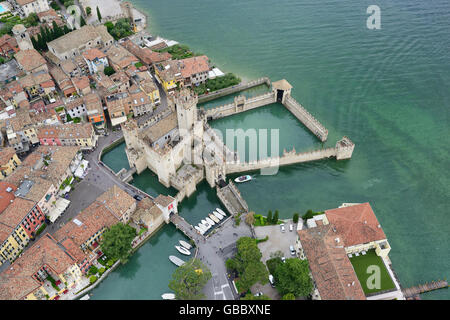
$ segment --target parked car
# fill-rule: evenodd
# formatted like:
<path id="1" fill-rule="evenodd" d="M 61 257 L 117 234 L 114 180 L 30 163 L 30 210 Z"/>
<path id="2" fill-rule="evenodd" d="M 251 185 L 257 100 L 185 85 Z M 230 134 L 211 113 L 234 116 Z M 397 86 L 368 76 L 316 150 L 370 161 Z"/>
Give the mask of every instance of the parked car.
<path id="1" fill-rule="evenodd" d="M 282 257 L 281 258 L 282 262 L 285 263 L 286 258 L 284 256 Z"/>
<path id="2" fill-rule="evenodd" d="M 284 224 L 280 224 L 280 226 L 281 232 L 285 232 L 285 225 Z"/>
<path id="3" fill-rule="evenodd" d="M 273 275 L 269 274 L 269 281 L 272 287 L 276 287 L 275 286 Z"/>
<path id="4" fill-rule="evenodd" d="M 296 254 L 296 252 L 293 245 L 289 245 L 291 246 L 289 247 L 291 255 L 295 256 Z"/>
<path id="5" fill-rule="evenodd" d="M 293 224 L 290 224 L 289 229 L 290 232 L 294 231 L 293 230 Z"/>
<path id="6" fill-rule="evenodd" d="M 256 297 L 258 297 L 263 295 L 263 293 L 261 292 L 257 292 L 257 293 L 253 295 Z"/>

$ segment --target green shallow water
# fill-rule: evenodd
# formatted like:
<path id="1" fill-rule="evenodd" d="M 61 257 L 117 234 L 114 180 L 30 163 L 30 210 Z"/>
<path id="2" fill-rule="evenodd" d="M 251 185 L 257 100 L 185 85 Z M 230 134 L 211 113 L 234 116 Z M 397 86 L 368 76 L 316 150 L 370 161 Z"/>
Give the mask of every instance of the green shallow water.
<path id="1" fill-rule="evenodd" d="M 195 51 L 207 54 L 222 71 L 235 73 L 247 81 L 266 75 L 274 81 L 285 77 L 293 86 L 292 95 L 329 129 L 329 146 L 347 134 L 357 145 L 350 161 L 321 161 L 281 168 L 276 176 L 255 176 L 254 182 L 238 185 L 251 209 L 261 213 L 278 209 L 282 217 L 290 217 L 296 211 L 302 213 L 308 209 L 322 210 L 336 207 L 343 202 L 370 202 L 391 244 L 390 258 L 403 286 L 407 287 L 427 281 L 449 278 L 450 262 L 449 238 L 450 224 L 448 209 L 450 203 L 449 154 L 450 61 L 450 3 L 446 0 L 422 1 L 413 0 L 377 1 L 381 9 L 382 30 L 366 29 L 366 9 L 373 1 L 266 0 L 230 1 L 133 0 L 134 4 L 149 14 L 150 32 L 190 45 Z M 280 128 L 281 148 L 309 149 L 320 145 L 301 125 L 275 105 L 213 122 L 213 126 L 222 131 L 228 128 Z M 215 200 L 211 191 L 209 196 L 200 197 L 187 214 L 194 215 L 196 206 L 207 209 Z M 450 299 L 450 290 L 446 289 L 423 295 L 423 299 Z M 103 284 L 93 292 L 107 299 L 119 298 L 115 290 L 102 291 Z M 137 282 L 116 283 L 111 276 L 107 281 L 117 289 L 136 286 Z M 155 277 L 147 273 L 147 281 L 159 281 Z M 151 298 L 137 292 L 135 298 Z M 231 96 L 218 103 L 231 101 Z M 155 263 L 150 259 L 143 265 Z"/>

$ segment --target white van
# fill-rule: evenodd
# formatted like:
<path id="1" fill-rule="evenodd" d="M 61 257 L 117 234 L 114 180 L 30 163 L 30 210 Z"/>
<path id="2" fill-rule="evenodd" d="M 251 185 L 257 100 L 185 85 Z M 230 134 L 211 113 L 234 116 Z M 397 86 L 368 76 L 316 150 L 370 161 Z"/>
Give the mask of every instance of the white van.
<path id="1" fill-rule="evenodd" d="M 273 276 L 270 274 L 269 275 L 269 281 L 272 287 L 275 287 L 274 280 Z"/>
<path id="2" fill-rule="evenodd" d="M 294 231 L 293 230 L 293 224 L 290 224 L 289 229 L 290 232 Z"/>
<path id="3" fill-rule="evenodd" d="M 285 232 L 285 228 L 284 224 L 280 224 L 280 226 L 281 232 Z"/>

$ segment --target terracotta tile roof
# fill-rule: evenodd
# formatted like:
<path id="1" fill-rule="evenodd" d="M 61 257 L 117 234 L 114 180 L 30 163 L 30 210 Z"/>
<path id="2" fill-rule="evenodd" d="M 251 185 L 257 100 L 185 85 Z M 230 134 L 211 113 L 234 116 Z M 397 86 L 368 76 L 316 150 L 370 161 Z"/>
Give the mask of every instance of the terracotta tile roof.
<path id="1" fill-rule="evenodd" d="M 11 228 L 11 231 L 16 227 L 31 210 L 35 205 L 36 203 L 33 201 L 20 198 L 16 198 L 4 211 L 0 216 L 0 226 L 3 227 L 7 226 L 7 227 Z M 3 234 L 0 239 L 0 243 L 4 243 L 2 242 L 7 239 Z"/>
<path id="2" fill-rule="evenodd" d="M 109 60 L 114 64 L 118 66 L 120 67 L 118 68 L 124 69 L 128 66 L 136 63 L 140 61 L 131 53 L 128 50 L 121 46 L 114 46 L 114 45 L 107 49 L 106 54 Z"/>
<path id="3" fill-rule="evenodd" d="M 0 166 L 7 164 L 16 153 L 14 148 L 10 147 L 6 147 L 4 148 L 0 148 Z"/>
<path id="4" fill-rule="evenodd" d="M 17 189 L 18 188 L 14 185 L 8 182 L 4 181 L 0 181 L 0 214 L 10 205 L 12 200 L 15 198 L 14 193 Z M 6 192 L 8 188 L 12 188 L 10 192 Z"/>
<path id="5" fill-rule="evenodd" d="M 42 127 L 38 130 L 38 135 L 37 133 L 39 139 L 47 138 L 47 139 L 51 138 L 68 139 L 86 139 L 91 138 L 93 130 L 92 124 L 88 123 L 70 124 L 67 123 L 63 125 L 46 126 Z"/>
<path id="6" fill-rule="evenodd" d="M 183 78 L 188 78 L 192 76 L 193 75 L 204 72 L 208 72 L 210 68 L 209 65 L 209 58 L 205 55 L 201 56 L 198 56 L 185 59 L 181 60 L 183 64 L 181 71 Z"/>
<path id="7" fill-rule="evenodd" d="M 156 197 L 154 201 L 158 204 L 162 206 L 162 207 L 166 207 L 170 205 L 175 199 L 172 197 L 161 194 Z"/>
<path id="8" fill-rule="evenodd" d="M 116 218 L 121 219 L 127 210 L 129 210 L 135 203 L 136 205 L 136 200 L 126 192 L 120 188 L 116 185 L 115 185 L 109 189 L 96 200 L 101 203 L 105 206 L 110 209 L 110 211 L 114 214 Z"/>
<path id="9" fill-rule="evenodd" d="M 106 57 L 106 54 L 96 48 L 91 48 L 93 49 L 89 49 L 82 53 L 83 57 L 90 61 L 92 61 L 97 58 L 98 59 L 100 59 Z"/>
<path id="10" fill-rule="evenodd" d="M 167 52 L 159 53 L 161 52 L 155 52 L 148 48 L 142 48 L 135 44 L 131 41 L 129 40 L 125 40 L 121 45 L 123 46 L 129 51 L 142 61 L 144 63 L 149 65 L 171 59 L 171 54 Z"/>
<path id="11" fill-rule="evenodd" d="M 341 234 L 347 246 L 351 246 L 371 242 L 373 241 L 386 239 L 386 236 L 383 231 L 369 203 L 364 203 L 362 204 L 329 210 L 325 211 L 328 221 L 335 226 L 339 234 Z"/>
<path id="12" fill-rule="evenodd" d="M 66 239 L 70 239 L 79 247 L 95 234 L 104 228 L 108 228 L 120 221 L 111 213 L 111 211 L 102 204 L 96 201 L 89 206 L 77 215 L 74 220 L 69 221 L 61 228 L 55 232 L 54 237 L 59 241 L 63 241 Z M 77 219 L 79 223 L 78 224 L 73 221 Z"/>
<path id="13" fill-rule="evenodd" d="M 80 77 L 76 77 L 72 78 L 72 80 L 74 84 L 78 89 L 83 90 L 89 87 L 90 86 L 90 82 L 88 77 L 87 76 L 84 76 Z"/>
<path id="14" fill-rule="evenodd" d="M 44 58 L 34 49 L 29 49 L 27 50 L 21 50 L 15 54 L 15 58 L 19 65 L 23 67 L 25 70 L 29 72 L 45 64 L 46 64 L 46 62 Z"/>
<path id="15" fill-rule="evenodd" d="M 338 233 L 334 232 L 332 224 L 328 224 L 298 231 L 300 241 L 305 254 L 308 260 L 312 275 L 322 300 L 366 300 L 365 296 L 361 286 L 351 263 L 346 254 L 343 241 Z M 339 242 L 335 241 L 339 238 Z"/>
<path id="16" fill-rule="evenodd" d="M 76 259 L 69 249 L 59 243 L 48 233 L 41 238 L 20 257 L 5 271 L 0 276 L 0 299 L 5 300 L 17 300 L 22 299 L 36 290 L 43 285 L 38 281 L 32 277 L 45 266 L 58 275 L 64 273 L 71 267 L 76 264 Z"/>

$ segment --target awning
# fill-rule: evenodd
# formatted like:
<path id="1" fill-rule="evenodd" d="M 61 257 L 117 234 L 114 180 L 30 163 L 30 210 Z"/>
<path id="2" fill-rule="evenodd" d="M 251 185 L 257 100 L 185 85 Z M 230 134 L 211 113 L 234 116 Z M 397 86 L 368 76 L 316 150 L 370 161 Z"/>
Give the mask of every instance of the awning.
<path id="1" fill-rule="evenodd" d="M 112 126 L 115 126 L 120 124 L 126 122 L 127 118 L 126 116 L 122 116 L 124 117 L 112 118 L 111 121 Z"/>
<path id="2" fill-rule="evenodd" d="M 55 222 L 57 218 L 59 218 L 61 214 L 65 211 L 68 206 L 69 206 L 70 202 L 69 200 L 62 198 L 58 198 L 55 203 L 52 207 L 49 213 L 49 220 L 53 223 Z"/>

